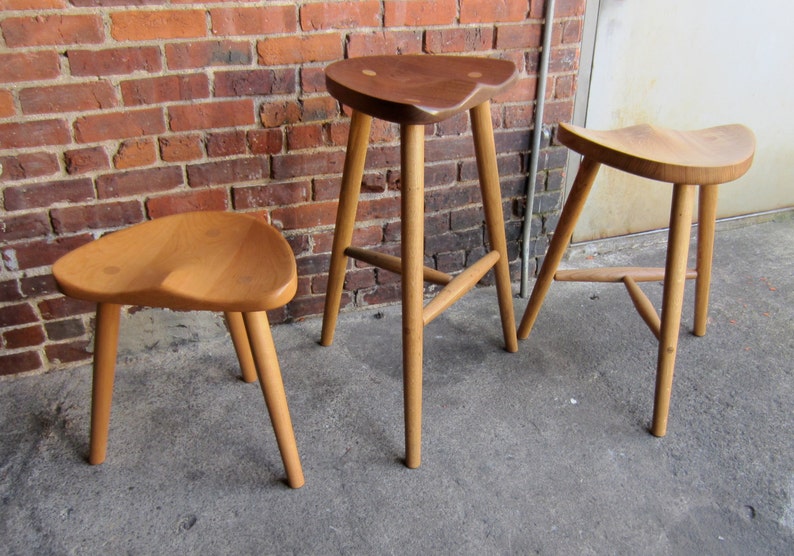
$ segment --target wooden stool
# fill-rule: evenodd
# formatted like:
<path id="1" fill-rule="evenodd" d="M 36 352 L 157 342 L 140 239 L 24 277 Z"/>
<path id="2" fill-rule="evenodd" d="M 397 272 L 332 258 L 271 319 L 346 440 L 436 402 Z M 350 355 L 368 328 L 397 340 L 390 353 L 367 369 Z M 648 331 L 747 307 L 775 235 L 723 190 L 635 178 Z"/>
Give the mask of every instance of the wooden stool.
<path id="1" fill-rule="evenodd" d="M 445 56 L 416 55 L 412 56 L 378 56 L 349 59 L 332 64 L 326 68 L 327 89 L 337 100 L 353 109 L 334 237 L 324 312 L 321 345 L 332 344 L 340 303 L 348 256 L 401 274 L 403 363 L 406 452 L 406 466 L 417 468 L 421 460 L 421 438 L 423 327 L 470 290 L 490 269 L 494 268 L 503 332 L 507 351 L 516 352 L 517 344 L 501 198 L 490 109 L 490 99 L 511 85 L 518 76 L 513 62 L 492 59 Z M 492 251 L 456 277 L 423 266 L 424 244 L 424 126 L 444 120 L 465 110 L 470 112 L 487 231 Z M 399 123 L 401 142 L 401 258 L 353 247 L 351 243 L 372 117 Z M 444 286 L 437 295 L 423 308 L 424 281 Z"/>
<path id="2" fill-rule="evenodd" d="M 584 157 L 554 233 L 518 330 L 518 338 L 525 339 L 530 333 L 552 280 L 568 281 L 623 282 L 638 312 L 659 341 L 654 409 L 651 433 L 658 437 L 665 436 L 682 308 L 685 279 L 696 279 L 694 335 L 705 335 L 711 272 L 717 202 L 718 184 L 736 180 L 749 169 L 754 155 L 755 141 L 753 133 L 742 125 L 730 125 L 695 131 L 675 131 L 644 125 L 609 131 L 593 131 L 561 123 L 557 135 L 560 142 Z M 665 268 L 607 268 L 588 270 L 557 271 L 601 163 L 634 175 L 674 184 Z M 687 270 L 687 263 L 695 190 L 699 186 L 699 198 L 696 270 Z M 663 280 L 662 318 L 636 283 Z"/>
<path id="3" fill-rule="evenodd" d="M 297 286 L 296 264 L 290 247 L 278 231 L 259 218 L 237 213 L 215 212 L 197 212 L 164 217 L 112 233 L 70 252 L 54 264 L 53 273 L 60 290 L 69 296 L 97 303 L 89 462 L 97 465 L 105 460 L 119 330 L 121 305 L 136 305 L 184 310 L 223 311 L 226 317 L 245 382 L 259 379 L 291 488 L 303 486 L 304 480 L 276 353 L 265 311 L 283 306 L 294 297 Z"/>

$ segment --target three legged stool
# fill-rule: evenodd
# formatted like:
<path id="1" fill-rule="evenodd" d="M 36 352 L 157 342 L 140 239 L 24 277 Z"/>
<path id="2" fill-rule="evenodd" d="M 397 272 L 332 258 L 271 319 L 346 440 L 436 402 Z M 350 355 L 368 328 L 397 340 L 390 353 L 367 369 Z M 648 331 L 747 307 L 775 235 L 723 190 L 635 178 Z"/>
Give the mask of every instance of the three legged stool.
<path id="1" fill-rule="evenodd" d="M 497 293 L 506 351 L 518 351 L 501 198 L 489 100 L 510 86 L 518 76 L 513 62 L 484 58 L 422 55 L 410 56 L 395 55 L 354 58 L 334 63 L 326 68 L 327 89 L 333 97 L 353 109 L 332 250 L 322 329 L 321 344 L 327 346 L 332 343 L 349 257 L 401 274 L 403 365 L 406 465 L 411 468 L 419 467 L 421 459 L 421 440 L 423 327 L 465 294 L 493 267 L 495 271 Z M 424 266 L 424 125 L 439 122 L 468 109 L 470 113 L 486 225 L 491 251 L 456 277 Z M 351 246 L 352 237 L 371 125 L 373 117 L 400 124 L 401 145 L 401 258 Z M 425 281 L 444 286 L 433 299 L 423 306 Z"/>
<path id="2" fill-rule="evenodd" d="M 558 223 L 518 330 L 518 337 L 525 340 L 529 335 L 552 280 L 567 281 L 623 282 L 638 312 L 659 341 L 653 418 L 651 433 L 660 437 L 666 434 L 669 407 L 683 300 L 685 279 L 696 279 L 695 298 L 694 335 L 703 336 L 706 330 L 717 202 L 718 184 L 736 180 L 749 169 L 754 155 L 755 141 L 753 133 L 742 125 L 729 125 L 694 131 L 677 131 L 643 125 L 608 131 L 594 131 L 560 123 L 557 138 L 563 144 L 584 157 Z M 665 268 L 605 268 L 589 270 L 557 271 L 601 163 L 640 177 L 674 184 Z M 699 186 L 699 197 L 696 268 L 688 270 L 687 263 L 695 193 Z M 637 284 L 637 282 L 664 281 L 661 317 Z"/>
<path id="3" fill-rule="evenodd" d="M 171 215 L 131 226 L 86 244 L 61 257 L 53 266 L 53 276 L 64 295 L 97 303 L 89 458 L 91 465 L 105 461 L 108 437 L 120 322 L 121 305 L 135 305 L 183 310 L 224 312 L 245 382 L 259 380 L 290 486 L 297 489 L 305 483 L 276 352 L 266 312 L 284 305 L 294 297 L 297 287 L 296 263 L 290 246 L 278 231 L 263 220 L 246 214 L 208 211 Z"/>

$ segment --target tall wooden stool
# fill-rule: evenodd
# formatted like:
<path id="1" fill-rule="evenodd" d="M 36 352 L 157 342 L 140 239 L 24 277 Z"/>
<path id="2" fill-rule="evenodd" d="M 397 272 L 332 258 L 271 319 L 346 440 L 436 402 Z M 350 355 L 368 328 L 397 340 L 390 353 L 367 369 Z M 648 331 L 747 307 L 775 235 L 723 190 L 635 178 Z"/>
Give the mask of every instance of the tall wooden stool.
<path id="1" fill-rule="evenodd" d="M 53 274 L 61 291 L 70 297 L 97 302 L 89 463 L 98 464 L 105 460 L 117 350 L 121 305 L 135 305 L 183 310 L 224 311 L 245 382 L 252 382 L 259 378 L 290 486 L 298 489 L 304 481 L 276 352 L 265 311 L 283 306 L 294 297 L 297 287 L 296 264 L 290 246 L 277 230 L 258 218 L 238 213 L 216 212 L 197 212 L 169 216 L 129 227 L 82 246 L 59 259 L 53 266 Z"/>
<path id="2" fill-rule="evenodd" d="M 406 450 L 406 466 L 417 468 L 421 460 L 421 438 L 423 327 L 465 294 L 493 267 L 495 271 L 497 293 L 506 350 L 515 353 L 517 344 L 500 188 L 489 100 L 510 86 L 518 76 L 513 62 L 483 58 L 421 55 L 411 56 L 356 57 L 331 64 L 326 70 L 326 83 L 330 94 L 353 110 L 334 236 L 324 312 L 321 345 L 332 344 L 349 257 L 401 274 L 404 403 Z M 491 251 L 456 277 L 423 266 L 424 244 L 424 125 L 439 122 L 467 109 L 470 113 L 485 219 Z M 400 124 L 401 145 L 401 258 L 353 247 L 351 243 L 372 117 Z M 444 286 L 423 308 L 424 281 Z"/>
<path id="3" fill-rule="evenodd" d="M 654 409 L 651 433 L 660 437 L 666 434 L 670 399 L 683 300 L 685 280 L 696 278 L 694 326 L 694 335 L 704 336 L 706 329 L 717 202 L 718 185 L 738 179 L 749 169 L 754 155 L 755 139 L 751 131 L 742 125 L 729 125 L 694 131 L 677 131 L 644 125 L 609 131 L 594 131 L 560 123 L 557 137 L 560 142 L 584 157 L 554 233 L 518 330 L 519 339 L 528 338 L 552 281 L 623 282 L 638 312 L 659 341 Z M 645 178 L 674 184 L 665 268 L 638 268 L 628 267 L 556 271 L 569 242 L 601 163 Z M 687 263 L 695 192 L 699 186 L 699 197 L 696 268 L 687 270 Z M 662 318 L 636 283 L 663 280 Z"/>

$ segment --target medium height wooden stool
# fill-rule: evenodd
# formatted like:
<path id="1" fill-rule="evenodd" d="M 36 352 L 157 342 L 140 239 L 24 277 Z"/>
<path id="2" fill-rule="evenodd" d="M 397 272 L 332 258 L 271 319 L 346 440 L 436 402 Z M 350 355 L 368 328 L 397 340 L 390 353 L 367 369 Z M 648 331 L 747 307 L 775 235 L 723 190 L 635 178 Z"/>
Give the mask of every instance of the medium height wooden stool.
<path id="1" fill-rule="evenodd" d="M 334 236 L 324 312 L 321 345 L 332 344 L 340 304 L 348 256 L 402 275 L 402 323 L 406 466 L 417 468 L 421 460 L 421 438 L 423 327 L 470 290 L 493 267 L 495 271 L 497 292 L 506 350 L 515 353 L 517 345 L 501 198 L 489 100 L 511 85 L 518 76 L 513 62 L 484 58 L 417 55 L 413 56 L 378 56 L 349 59 L 331 64 L 326 70 L 326 82 L 329 93 L 353 110 Z M 470 114 L 486 224 L 491 251 L 456 277 L 423 266 L 424 244 L 424 125 L 442 121 L 467 109 Z M 353 247 L 351 243 L 372 117 L 399 123 L 401 142 L 401 217 L 402 229 L 401 258 Z M 423 307 L 424 281 L 444 286 L 435 298 Z"/>
<path id="2" fill-rule="evenodd" d="M 252 382 L 259 378 L 290 486 L 296 488 L 305 484 L 275 348 L 265 311 L 283 306 L 294 297 L 297 287 L 296 263 L 290 247 L 278 231 L 259 218 L 238 213 L 216 212 L 195 212 L 164 217 L 112 233 L 76 249 L 58 260 L 53 267 L 53 274 L 61 291 L 70 297 L 97 302 L 89 463 L 98 464 L 105 460 L 117 350 L 121 305 L 136 305 L 184 310 L 224 311 L 245 382 Z"/>
<path id="3" fill-rule="evenodd" d="M 706 328 L 717 202 L 717 185 L 738 179 L 749 169 L 754 155 L 755 141 L 753 133 L 742 125 L 730 125 L 695 131 L 676 131 L 643 125 L 610 131 L 594 131 L 560 123 L 557 137 L 560 142 L 584 157 L 554 233 L 518 331 L 519 339 L 528 338 L 552 281 L 623 282 L 638 312 L 659 341 L 654 409 L 651 433 L 660 437 L 666 434 L 669 407 L 685 284 L 685 279 L 696 279 L 694 335 L 704 336 Z M 674 184 L 669 226 L 668 247 L 665 268 L 634 268 L 630 267 L 561 271 L 557 270 L 601 164 L 645 178 Z M 699 185 L 699 200 L 696 268 L 688 271 L 687 264 L 695 191 Z M 664 281 L 661 319 L 637 282 Z"/>

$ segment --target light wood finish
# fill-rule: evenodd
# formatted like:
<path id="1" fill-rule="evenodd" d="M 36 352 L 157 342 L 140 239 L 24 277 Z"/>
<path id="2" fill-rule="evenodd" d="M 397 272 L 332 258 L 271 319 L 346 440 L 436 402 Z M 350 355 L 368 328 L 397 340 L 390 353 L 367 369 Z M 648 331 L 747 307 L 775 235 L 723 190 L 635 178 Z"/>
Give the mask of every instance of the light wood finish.
<path id="1" fill-rule="evenodd" d="M 242 313 L 234 312 L 224 312 L 225 318 L 240 366 L 243 380 L 248 383 L 256 381 L 257 379 L 256 369 Z"/>
<path id="2" fill-rule="evenodd" d="M 402 263 L 401 258 L 372 250 L 364 249 L 351 246 L 344 251 L 347 256 L 369 264 L 398 274 L 402 274 Z M 424 281 L 437 285 L 445 285 L 451 282 L 453 278 L 452 275 L 424 266 L 423 269 L 423 277 Z"/>
<path id="3" fill-rule="evenodd" d="M 119 328 L 121 305 L 136 305 L 184 310 L 224 311 L 244 378 L 249 383 L 259 377 L 291 487 L 299 488 L 304 482 L 278 364 L 265 312 L 282 306 L 292 299 L 297 289 L 297 269 L 291 249 L 279 232 L 259 218 L 238 213 L 200 212 L 169 216 L 140 224 L 107 235 L 67 254 L 53 265 L 53 274 L 63 294 L 97 303 L 91 430 L 89 462 L 95 465 L 105 460 Z"/>
<path id="4" fill-rule="evenodd" d="M 373 56 L 340 61 L 325 68 L 327 89 L 337 100 L 353 109 L 347 155 L 343 175 L 333 243 L 321 338 L 321 345 L 332 344 L 343 287 L 348 256 L 401 275 L 404 403 L 406 451 L 405 463 L 409 468 L 419 467 L 421 459 L 423 327 L 466 293 L 493 267 L 495 274 L 499 306 L 506 350 L 514 352 L 517 346 L 503 215 L 489 100 L 510 86 L 518 78 L 515 65 L 508 61 L 460 56 Z M 470 112 L 490 252 L 456 277 L 424 266 L 424 126 L 447 118 L 466 110 Z M 372 116 L 400 124 L 401 150 L 401 256 L 397 257 L 351 246 L 355 217 Z M 444 286 L 424 308 L 424 282 Z"/>
<path id="5" fill-rule="evenodd" d="M 751 166 L 755 148 L 754 134 L 742 125 L 729 125 L 695 131 L 677 131 L 646 125 L 641 125 L 610 131 L 595 131 L 561 123 L 556 136 L 561 143 L 584 156 L 538 276 L 518 330 L 518 337 L 523 339 L 529 336 L 553 279 L 567 281 L 623 282 L 637 311 L 659 342 L 653 418 L 650 432 L 658 437 L 666 434 L 685 283 L 687 279 L 696 279 L 696 296 L 693 334 L 705 335 L 713 251 L 718 185 L 741 177 Z M 611 268 L 557 271 L 601 163 L 646 178 L 674 184 L 665 268 Z M 687 265 L 695 190 L 699 187 L 699 213 L 696 269 L 687 269 Z M 637 282 L 664 281 L 661 316 L 640 288 Z"/>
<path id="6" fill-rule="evenodd" d="M 333 240 L 328 282 L 326 291 L 320 344 L 329 347 L 333 341 L 338 314 L 340 309 L 342 293 L 348 258 L 345 251 L 351 244 L 370 134 L 372 117 L 361 112 L 354 111 L 352 115 L 343 172 Z"/>

